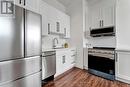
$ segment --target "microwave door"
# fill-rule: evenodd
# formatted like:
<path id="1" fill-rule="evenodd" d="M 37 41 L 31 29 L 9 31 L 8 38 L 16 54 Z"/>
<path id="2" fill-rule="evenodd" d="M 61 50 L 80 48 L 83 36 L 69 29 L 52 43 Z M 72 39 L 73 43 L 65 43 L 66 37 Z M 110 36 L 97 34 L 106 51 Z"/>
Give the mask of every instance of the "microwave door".
<path id="1" fill-rule="evenodd" d="M 25 11 L 25 57 L 38 56 L 42 55 L 41 54 L 41 16 L 40 15 L 30 11 L 26 10 Z"/>
<path id="2" fill-rule="evenodd" d="M 24 9 L 20 7 L 16 6 L 15 7 L 15 14 L 12 16 L 6 16 L 6 14 L 4 15 L 3 13 L 2 17 L 0 13 L 0 61 L 4 61 L 7 60 L 20 58 L 24 57 L 24 35 L 23 20 L 23 11 Z"/>

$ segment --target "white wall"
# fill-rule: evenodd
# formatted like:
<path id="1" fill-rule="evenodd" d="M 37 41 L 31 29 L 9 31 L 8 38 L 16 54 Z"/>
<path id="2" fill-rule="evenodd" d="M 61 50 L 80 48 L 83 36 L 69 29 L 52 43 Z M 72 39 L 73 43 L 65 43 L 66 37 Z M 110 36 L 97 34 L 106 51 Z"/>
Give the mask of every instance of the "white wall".
<path id="1" fill-rule="evenodd" d="M 72 3 L 67 9 L 69 16 L 70 14 L 71 20 L 71 39 L 69 40 L 71 47 L 76 47 L 77 49 L 77 56 L 76 63 L 76 67 L 83 69 L 83 0 L 74 0 L 76 1 Z"/>
<path id="2" fill-rule="evenodd" d="M 83 47 L 86 48 L 86 43 L 88 43 L 88 38 L 87 40 L 85 35 L 87 34 L 85 34 L 87 30 L 88 28 L 89 30 L 89 21 L 88 23 L 89 17 L 88 19 L 89 15 L 88 17 L 89 13 L 88 2 L 85 0 L 84 0 L 84 4 L 83 2 L 84 8 L 83 6 L 84 10 L 84 17 L 83 15 L 84 19 L 83 17 L 84 22 L 84 26 L 83 30 L 84 34 L 83 39 Z"/>
<path id="3" fill-rule="evenodd" d="M 93 37 L 95 38 L 92 37 L 88 39 L 88 43 L 89 43 L 94 47 L 112 47 L 116 48 L 116 37 Z"/>
<path id="4" fill-rule="evenodd" d="M 44 1 L 50 5 L 54 7 L 63 12 L 66 12 L 66 7 L 60 3 L 56 0 L 42 0 Z"/>
<path id="5" fill-rule="evenodd" d="M 83 39 L 83 49 L 84 47 L 83 52 L 83 63 L 84 69 L 88 69 L 88 50 L 86 46 L 86 43 L 88 43 L 88 41 L 85 37 L 86 28 L 87 30 L 89 26 L 87 25 L 89 25 L 88 22 L 88 2 L 85 0 L 83 2 L 83 8 L 84 12 L 83 10 L 83 15 L 84 19 L 83 17 L 84 24 L 83 22 L 84 26 L 82 27 L 84 27 L 83 30 L 84 33 L 82 34 L 84 34 Z"/>

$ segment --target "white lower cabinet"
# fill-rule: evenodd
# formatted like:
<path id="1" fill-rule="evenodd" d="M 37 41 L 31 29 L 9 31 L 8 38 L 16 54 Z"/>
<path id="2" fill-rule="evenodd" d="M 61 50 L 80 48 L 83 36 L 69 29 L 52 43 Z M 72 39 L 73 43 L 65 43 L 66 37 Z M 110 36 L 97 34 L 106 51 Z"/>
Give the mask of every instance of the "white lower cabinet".
<path id="1" fill-rule="evenodd" d="M 115 54 L 117 54 L 116 59 L 116 79 L 123 82 L 128 83 L 130 84 L 130 52 L 124 52 L 126 51 L 122 52 L 124 51 L 119 51 Z"/>
<path id="2" fill-rule="evenodd" d="M 56 54 L 56 75 L 54 76 L 57 76 L 63 72 L 63 63 L 62 54 Z"/>
<path id="3" fill-rule="evenodd" d="M 75 55 L 74 55 L 72 50 L 70 49 L 66 50 L 60 50 L 56 51 L 56 73 L 55 77 L 59 75 L 72 68 L 73 66 L 74 68 L 75 62 Z"/>

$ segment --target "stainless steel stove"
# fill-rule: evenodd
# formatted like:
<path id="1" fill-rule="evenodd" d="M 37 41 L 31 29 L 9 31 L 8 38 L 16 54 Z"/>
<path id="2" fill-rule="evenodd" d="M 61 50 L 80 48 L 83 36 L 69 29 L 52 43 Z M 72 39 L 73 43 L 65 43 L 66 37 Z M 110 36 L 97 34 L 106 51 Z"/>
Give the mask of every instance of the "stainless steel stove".
<path id="1" fill-rule="evenodd" d="M 88 51 L 88 64 L 89 72 L 93 74 L 107 79 L 114 80 L 115 78 L 115 48 L 111 48 L 97 47 L 93 47 L 95 48 L 90 48 Z"/>

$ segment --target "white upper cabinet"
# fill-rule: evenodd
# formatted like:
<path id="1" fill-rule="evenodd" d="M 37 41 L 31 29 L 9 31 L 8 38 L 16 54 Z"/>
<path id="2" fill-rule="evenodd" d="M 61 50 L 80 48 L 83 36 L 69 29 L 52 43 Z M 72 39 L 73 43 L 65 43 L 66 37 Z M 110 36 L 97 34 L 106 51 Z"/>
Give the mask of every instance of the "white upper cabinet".
<path id="1" fill-rule="evenodd" d="M 35 12 L 39 13 L 40 8 L 39 4 L 40 6 L 40 0 L 30 0 L 32 1 L 28 0 L 15 0 L 15 4 L 19 6 L 32 11 Z"/>
<path id="2" fill-rule="evenodd" d="M 65 34 L 64 38 L 70 38 L 70 16 L 66 15 L 65 15 L 64 21 L 63 25 L 64 24 L 63 28 L 64 32 L 64 36 Z"/>
<path id="3" fill-rule="evenodd" d="M 50 23 L 49 23 L 46 15 L 42 14 L 42 36 L 46 36 L 50 34 Z"/>
<path id="4" fill-rule="evenodd" d="M 101 27 L 101 21 L 100 12 L 100 8 L 92 8 L 90 15 L 91 13 L 91 26 L 92 30 L 93 28 L 97 28 Z"/>
<path id="5" fill-rule="evenodd" d="M 14 0 L 16 5 L 20 6 L 20 7 L 24 6 L 24 0 Z"/>
<path id="6" fill-rule="evenodd" d="M 90 22 L 90 26 L 93 30 L 95 28 L 99 28 L 108 27 L 115 26 L 115 4 L 112 3 L 115 3 L 115 0 L 111 1 L 113 0 L 108 1 L 110 0 L 102 0 L 104 1 L 100 1 L 100 2 L 95 4 L 91 6 L 90 7 L 90 15 L 91 19 L 89 20 Z"/>
<path id="7" fill-rule="evenodd" d="M 53 7 L 42 1 L 40 3 L 40 14 L 43 15 L 42 20 L 42 24 L 43 26 L 42 31 L 43 29 L 42 35 L 46 35 L 44 36 L 48 35 L 53 34 L 61 35 L 65 35 L 65 38 L 70 38 L 70 17 L 66 14 L 60 11 Z"/>
<path id="8" fill-rule="evenodd" d="M 25 4 L 27 9 L 35 12 L 39 13 L 40 8 L 39 4 L 40 6 L 40 0 L 25 0 Z"/>
<path id="9" fill-rule="evenodd" d="M 115 7 L 113 6 L 108 6 L 110 7 L 106 7 L 102 8 L 102 23 L 103 21 L 102 26 L 104 27 L 108 27 L 116 25 L 115 24 Z"/>

